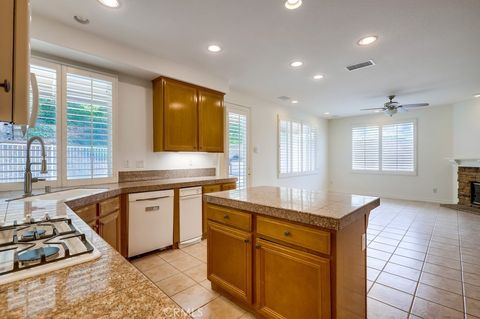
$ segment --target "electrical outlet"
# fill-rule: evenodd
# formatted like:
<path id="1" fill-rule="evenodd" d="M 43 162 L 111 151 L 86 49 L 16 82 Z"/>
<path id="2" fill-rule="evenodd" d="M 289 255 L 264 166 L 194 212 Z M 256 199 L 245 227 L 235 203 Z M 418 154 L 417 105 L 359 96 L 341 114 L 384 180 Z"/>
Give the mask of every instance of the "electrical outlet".
<path id="1" fill-rule="evenodd" d="M 438 193 L 438 188 L 436 187 L 433 188 L 433 193 L 436 194 Z"/>
<path id="2" fill-rule="evenodd" d="M 142 160 L 137 160 L 136 163 L 136 168 L 144 168 L 144 161 Z"/>
<path id="3" fill-rule="evenodd" d="M 124 168 L 129 168 L 130 166 L 129 160 L 125 160 L 124 163 Z"/>

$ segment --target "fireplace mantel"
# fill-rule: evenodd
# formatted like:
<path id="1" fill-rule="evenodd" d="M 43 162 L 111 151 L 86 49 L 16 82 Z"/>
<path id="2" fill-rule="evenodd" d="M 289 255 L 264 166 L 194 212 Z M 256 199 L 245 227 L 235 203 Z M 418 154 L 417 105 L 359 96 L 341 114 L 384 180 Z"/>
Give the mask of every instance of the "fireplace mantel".
<path id="1" fill-rule="evenodd" d="M 451 163 L 460 167 L 480 167 L 480 157 L 478 158 L 448 158 L 447 161 L 448 159 Z"/>

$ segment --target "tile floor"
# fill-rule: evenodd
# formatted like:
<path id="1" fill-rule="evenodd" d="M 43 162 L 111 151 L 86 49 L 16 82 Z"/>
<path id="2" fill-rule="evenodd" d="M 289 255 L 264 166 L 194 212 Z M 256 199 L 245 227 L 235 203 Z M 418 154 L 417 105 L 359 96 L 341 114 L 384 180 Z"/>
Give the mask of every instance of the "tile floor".
<path id="1" fill-rule="evenodd" d="M 382 200 L 382 205 L 372 212 L 368 229 L 367 273 L 368 293 L 368 319 L 385 318 L 472 318 L 480 318 L 480 244 L 480 216 L 443 208 L 436 204 L 395 200 Z M 195 318 L 253 318 L 252 315 L 211 290 L 209 282 L 206 278 L 206 241 L 176 251 L 168 251 L 133 260 L 133 264 L 148 277 L 171 298 Z"/>

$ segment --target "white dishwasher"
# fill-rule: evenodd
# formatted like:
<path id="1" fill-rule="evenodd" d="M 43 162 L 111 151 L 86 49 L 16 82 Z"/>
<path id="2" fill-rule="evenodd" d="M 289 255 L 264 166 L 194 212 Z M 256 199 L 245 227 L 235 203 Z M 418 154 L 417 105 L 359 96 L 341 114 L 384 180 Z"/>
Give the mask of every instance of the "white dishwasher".
<path id="1" fill-rule="evenodd" d="M 129 194 L 128 196 L 129 204 L 129 210 L 128 214 L 129 224 L 128 257 L 134 256 L 173 245 L 173 213 L 174 209 L 173 205 L 174 194 L 173 190 L 167 190 L 163 191 L 159 191 Z"/>
<path id="2" fill-rule="evenodd" d="M 190 188 L 183 188 L 179 190 L 180 200 L 179 210 L 180 218 L 180 243 L 184 245 L 201 239 L 202 233 L 202 187 L 192 187 Z"/>

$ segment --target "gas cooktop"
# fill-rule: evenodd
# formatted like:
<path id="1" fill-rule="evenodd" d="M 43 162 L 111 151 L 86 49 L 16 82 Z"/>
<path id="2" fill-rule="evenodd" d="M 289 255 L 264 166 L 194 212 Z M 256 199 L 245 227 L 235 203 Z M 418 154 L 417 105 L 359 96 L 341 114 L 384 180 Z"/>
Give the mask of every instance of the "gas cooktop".
<path id="1" fill-rule="evenodd" d="M 51 219 L 46 215 L 42 220 L 36 221 L 27 216 L 27 218 L 19 224 L 15 221 L 12 225 L 0 227 L 0 285 L 13 281 L 18 280 L 59 269 L 92 260 L 98 258 L 100 255 L 99 251 L 86 239 L 85 235 L 76 229 L 72 223 L 71 219 L 65 218 L 59 218 Z"/>

